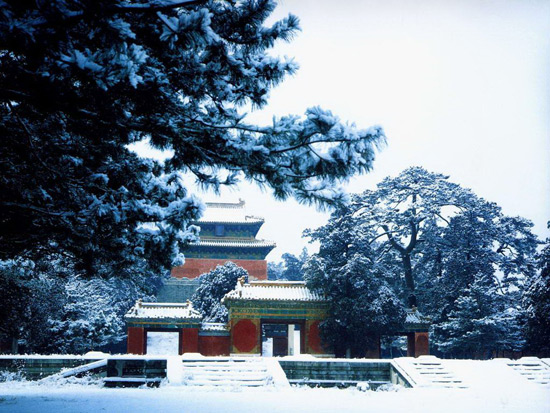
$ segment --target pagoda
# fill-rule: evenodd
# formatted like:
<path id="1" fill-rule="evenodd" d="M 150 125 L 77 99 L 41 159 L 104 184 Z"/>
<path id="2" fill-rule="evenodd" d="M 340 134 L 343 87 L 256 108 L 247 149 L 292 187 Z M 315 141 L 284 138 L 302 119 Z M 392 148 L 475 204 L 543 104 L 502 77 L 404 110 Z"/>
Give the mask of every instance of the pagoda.
<path id="1" fill-rule="evenodd" d="M 222 265 L 229 261 L 233 262 L 248 271 L 251 280 L 267 280 L 267 265 L 266 256 L 276 246 L 274 242 L 265 241 L 255 238 L 264 222 L 263 218 L 247 215 L 245 208 L 245 201 L 240 200 L 236 203 L 216 202 L 208 202 L 203 217 L 197 221 L 191 223 L 200 227 L 200 240 L 189 245 L 188 249 L 184 252 L 186 260 L 184 265 L 172 269 L 172 277 L 180 279 L 193 279 L 212 270 L 218 265 Z"/>

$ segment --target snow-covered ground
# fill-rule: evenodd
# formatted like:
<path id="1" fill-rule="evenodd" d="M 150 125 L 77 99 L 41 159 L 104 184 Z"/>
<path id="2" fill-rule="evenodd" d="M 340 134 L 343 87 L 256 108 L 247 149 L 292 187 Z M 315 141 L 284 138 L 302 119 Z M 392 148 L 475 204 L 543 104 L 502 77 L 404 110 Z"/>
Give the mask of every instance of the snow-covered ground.
<path id="1" fill-rule="evenodd" d="M 431 388 L 401 389 L 397 391 L 370 391 L 362 392 L 356 389 L 319 389 L 301 388 L 279 389 L 274 388 L 244 389 L 237 388 L 215 389 L 191 388 L 166 384 L 157 389 L 107 389 L 91 382 L 86 385 L 74 384 L 70 381 L 45 384 L 25 382 L 10 382 L 0 383 L 0 412 L 34 413 L 63 412 L 167 412 L 192 412 L 257 413 L 286 412 L 317 413 L 343 411 L 347 413 L 372 411 L 381 412 L 440 413 L 467 412 L 548 413 L 550 409 L 550 388 L 529 382 L 498 360 L 490 361 L 445 361 L 470 387 L 466 389 L 435 389 Z"/>

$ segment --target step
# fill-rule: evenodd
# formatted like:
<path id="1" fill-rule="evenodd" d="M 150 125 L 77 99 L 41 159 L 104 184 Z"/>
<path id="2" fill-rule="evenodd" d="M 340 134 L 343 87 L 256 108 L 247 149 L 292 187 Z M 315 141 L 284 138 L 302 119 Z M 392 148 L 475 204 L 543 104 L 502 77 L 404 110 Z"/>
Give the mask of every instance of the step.
<path id="1" fill-rule="evenodd" d="M 236 376 L 230 376 L 232 375 L 226 376 L 216 375 L 200 374 L 196 374 L 187 378 L 190 380 L 209 380 L 216 381 L 233 380 L 248 381 L 263 380 L 268 377 L 265 375 L 243 376 L 242 375 Z"/>
<path id="2" fill-rule="evenodd" d="M 410 358 L 398 358 L 393 361 L 414 381 L 416 386 L 425 387 L 450 388 L 467 388 L 467 386 L 457 377 L 438 359 L 432 356 L 431 356 L 429 360 L 422 360 Z"/>
<path id="3" fill-rule="evenodd" d="M 239 380 L 219 381 L 203 380 L 191 380 L 187 381 L 187 385 L 192 386 L 237 386 L 254 387 L 265 386 L 270 383 L 266 380 L 245 381 Z"/>
<path id="4" fill-rule="evenodd" d="M 199 369 L 222 370 L 228 370 L 243 371 L 247 371 L 266 370 L 265 366 L 229 366 L 217 366 L 213 365 L 209 366 L 197 366 L 187 365 L 186 364 L 182 365 L 183 368 L 194 369 Z"/>

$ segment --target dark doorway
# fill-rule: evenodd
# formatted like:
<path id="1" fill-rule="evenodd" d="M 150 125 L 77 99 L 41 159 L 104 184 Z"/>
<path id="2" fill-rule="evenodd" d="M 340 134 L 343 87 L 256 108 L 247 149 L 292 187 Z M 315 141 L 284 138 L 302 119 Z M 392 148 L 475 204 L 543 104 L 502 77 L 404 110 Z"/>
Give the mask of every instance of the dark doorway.
<path id="1" fill-rule="evenodd" d="M 273 356 L 277 357 L 278 356 L 284 356 L 288 355 L 288 337 L 274 337 L 273 340 Z"/>
<path id="2" fill-rule="evenodd" d="M 261 326 L 262 355 L 268 357 L 273 356 L 277 357 L 301 354 L 304 350 L 304 343 L 305 339 L 304 328 L 304 320 L 292 321 L 262 321 Z"/>

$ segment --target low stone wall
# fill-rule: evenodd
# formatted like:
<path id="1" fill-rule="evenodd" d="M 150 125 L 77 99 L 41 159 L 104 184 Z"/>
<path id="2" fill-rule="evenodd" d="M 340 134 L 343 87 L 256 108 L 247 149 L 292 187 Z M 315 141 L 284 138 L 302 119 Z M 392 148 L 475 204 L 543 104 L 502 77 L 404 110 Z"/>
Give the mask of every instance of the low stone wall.
<path id="1" fill-rule="evenodd" d="M 104 379 L 106 386 L 119 385 L 128 385 L 157 384 L 166 377 L 167 367 L 167 359 L 162 357 L 149 357 L 107 356 L 107 364 L 101 375 Z M 18 373 L 28 380 L 38 380 L 58 373 L 65 369 L 71 369 L 105 359 L 89 358 L 81 356 L 0 356 L 0 372 Z"/>
<path id="2" fill-rule="evenodd" d="M 290 383 L 299 384 L 317 385 L 326 387 L 329 386 L 348 386 L 355 385 L 360 382 L 369 382 L 373 388 L 381 385 L 390 383 L 403 385 L 410 388 L 410 385 L 402 375 L 395 371 L 390 360 L 348 360 L 344 359 L 322 360 L 282 360 L 278 361 L 285 372 Z"/>
<path id="3" fill-rule="evenodd" d="M 152 359 L 142 358 L 115 358 L 108 359 L 107 364 L 107 376 L 104 380 L 105 387 L 136 387 L 145 384 L 149 386 L 158 386 L 162 380 L 166 379 L 167 373 L 167 360 L 164 358 L 156 358 Z"/>
<path id="4" fill-rule="evenodd" d="M 54 357 L 38 356 L 0 356 L 0 372 L 20 373 L 24 378 L 31 380 L 37 380 L 58 373 L 63 369 L 76 367 L 100 360 L 95 358 L 90 359 L 79 356 L 58 356 Z"/>
<path id="5" fill-rule="evenodd" d="M 391 360 L 329 359 L 316 359 L 312 357 L 305 359 L 293 358 L 272 359 L 278 361 L 291 384 L 303 384 L 326 387 L 333 386 L 353 386 L 361 382 L 369 382 L 372 388 L 391 383 L 411 387 L 406 375 L 393 365 Z M 105 381 L 105 386 L 157 385 L 166 378 L 167 364 L 167 359 L 161 356 L 108 356 Z M 26 379 L 35 380 L 59 373 L 62 369 L 73 368 L 101 360 L 97 358 L 87 358 L 83 356 L 0 356 L 0 372 L 21 373 Z M 211 338 L 222 339 L 228 336 L 203 336 L 202 340 Z M 223 360 L 217 357 L 216 361 Z"/>

